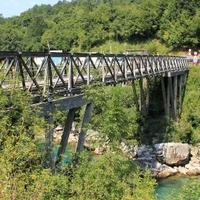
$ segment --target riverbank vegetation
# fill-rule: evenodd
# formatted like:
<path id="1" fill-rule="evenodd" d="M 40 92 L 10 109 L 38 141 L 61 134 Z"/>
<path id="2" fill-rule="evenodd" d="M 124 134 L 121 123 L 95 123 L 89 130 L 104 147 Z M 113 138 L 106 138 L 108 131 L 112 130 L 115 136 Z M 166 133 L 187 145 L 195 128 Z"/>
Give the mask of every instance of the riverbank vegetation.
<path id="1" fill-rule="evenodd" d="M 199 191 L 200 182 L 199 177 L 185 177 L 175 176 L 167 179 L 164 179 L 160 181 L 160 186 L 156 188 L 158 189 L 156 191 L 157 195 L 157 199 L 160 200 L 198 200 L 200 196 L 200 189 Z"/>
<path id="2" fill-rule="evenodd" d="M 28 93 L 16 90 L 16 89 L 4 91 L 1 88 L 0 93 L 0 167 L 0 199 L 6 200 L 9 199 L 32 199 L 36 200 L 49 199 L 72 199 L 108 199 L 133 199 L 137 200 L 144 199 L 154 200 L 154 191 L 155 181 L 148 171 L 141 172 L 136 164 L 129 160 L 121 153 L 114 148 L 103 155 L 98 157 L 93 157 L 90 153 L 84 152 L 80 155 L 78 162 L 72 162 L 67 164 L 59 171 L 53 174 L 46 164 L 46 155 L 43 147 L 41 149 L 41 135 L 45 136 L 45 127 L 48 124 L 43 119 L 39 118 L 37 112 L 32 110 L 30 106 L 31 99 Z M 112 132 L 111 136 L 118 139 L 119 135 L 115 137 Z M 118 130 L 118 124 L 117 128 L 111 131 Z M 122 123 L 120 127 L 122 131 Z"/>
<path id="3" fill-rule="evenodd" d="M 36 6 L 23 13 L 19 16 L 8 18 L 0 17 L 0 49 L 3 50 L 23 51 L 27 50 L 35 51 L 46 50 L 50 47 L 52 49 L 61 49 L 65 51 L 78 51 L 123 52 L 127 49 L 134 49 L 143 48 L 148 50 L 153 53 L 167 53 L 172 50 L 191 48 L 198 48 L 200 43 L 200 4 L 198 0 L 172 0 L 168 1 L 162 0 L 125 0 L 121 1 L 117 0 L 81 0 L 65 1 L 59 1 L 55 6 L 46 5 Z"/>
<path id="4" fill-rule="evenodd" d="M 90 128 L 99 132 L 104 135 L 105 138 L 112 143 L 118 143 L 122 142 L 122 139 L 126 139 L 126 140 L 136 144 L 137 143 L 136 139 L 138 138 L 136 136 L 139 124 L 137 122 L 140 116 L 136 109 L 133 99 L 133 93 L 131 86 L 126 85 L 122 86 L 117 84 L 115 87 L 111 86 L 95 85 L 97 86 L 92 86 L 88 88 L 85 92 L 86 98 L 90 99 L 94 102 L 92 118 L 90 124 Z"/>

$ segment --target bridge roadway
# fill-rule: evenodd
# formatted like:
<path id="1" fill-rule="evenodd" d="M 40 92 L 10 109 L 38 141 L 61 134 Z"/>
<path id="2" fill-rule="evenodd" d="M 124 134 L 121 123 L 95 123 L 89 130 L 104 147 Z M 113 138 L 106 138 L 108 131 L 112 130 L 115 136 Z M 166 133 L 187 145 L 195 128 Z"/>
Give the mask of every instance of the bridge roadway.
<path id="1" fill-rule="evenodd" d="M 63 53 L 26 52 L 25 52 L 0 52 L 0 76 L 1 74 L 0 86 L 5 89 L 12 88 L 18 88 L 30 91 L 33 95 L 37 97 L 37 103 L 33 105 L 41 108 L 42 115 L 46 116 L 50 125 L 47 134 L 47 165 L 51 167 L 54 172 L 62 161 L 62 156 L 65 152 L 75 113 L 79 107 L 85 106 L 85 110 L 82 121 L 77 145 L 76 152 L 80 152 L 84 146 L 85 132 L 86 134 L 85 126 L 90 120 L 92 109 L 92 103 L 84 98 L 81 89 L 84 85 L 90 85 L 95 83 L 114 84 L 131 82 L 133 90 L 134 101 L 139 111 L 143 114 L 147 113 L 149 102 L 148 85 L 152 77 L 160 77 L 163 102 L 163 107 L 167 116 L 175 119 L 180 115 L 182 106 L 188 71 L 188 63 L 187 59 L 183 57 L 167 56 L 156 56 L 150 55 L 146 56 L 142 56 L 130 54 L 115 54 Z M 65 122 L 61 141 L 57 156 L 56 162 L 54 162 L 53 151 L 53 137 L 54 129 L 52 128 L 53 120 L 51 113 L 57 110 L 68 110 Z M 139 92 L 135 85 L 136 79 L 139 83 Z"/>

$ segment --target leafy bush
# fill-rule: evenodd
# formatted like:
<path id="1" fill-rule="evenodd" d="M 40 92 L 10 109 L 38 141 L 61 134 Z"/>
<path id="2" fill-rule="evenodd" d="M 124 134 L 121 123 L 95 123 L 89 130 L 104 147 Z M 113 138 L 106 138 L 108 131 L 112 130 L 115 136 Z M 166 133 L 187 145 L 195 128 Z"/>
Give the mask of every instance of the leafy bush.
<path id="1" fill-rule="evenodd" d="M 199 185 L 200 187 L 200 181 L 198 180 L 193 180 L 191 181 L 185 185 L 184 185 L 182 189 L 181 187 L 180 194 L 177 194 L 174 198 L 173 196 L 172 200 L 199 200 L 200 194 Z M 168 200 L 167 198 L 166 200 Z"/>
<path id="2" fill-rule="evenodd" d="M 138 126 L 136 122 L 137 120 L 137 112 L 134 104 L 131 86 L 126 86 L 118 85 L 114 87 L 112 86 L 105 86 L 107 87 L 99 86 L 91 87 L 86 90 L 86 97 L 92 100 L 94 104 L 94 108 L 91 125 L 91 128 L 98 131 L 108 137 L 109 141 L 114 142 L 119 142 L 123 139 L 134 140 L 134 134 L 136 134 Z"/>
<path id="3" fill-rule="evenodd" d="M 155 181 L 151 178 L 151 174 L 147 171 L 143 173 L 138 169 L 136 165 L 122 156 L 118 153 L 111 152 L 99 157 L 94 157 L 89 163 L 87 156 L 82 158 L 80 165 L 74 172 L 71 187 L 72 196 L 69 198 L 70 200 L 85 199 L 89 199 L 93 200 L 95 199 L 100 200 L 121 199 L 126 200 L 130 199 L 139 200 L 146 199 L 151 200 L 155 199 L 154 195 L 154 191 Z"/>
<path id="4" fill-rule="evenodd" d="M 28 199 L 40 200 L 67 199 L 136 199 L 154 199 L 154 191 L 155 181 L 149 172 L 142 173 L 132 162 L 119 153 L 114 152 L 98 157 L 86 157 L 82 156 L 77 164 L 69 163 L 64 170 L 52 175 L 51 169 L 45 169 L 43 165 L 44 159 L 44 152 L 40 147 L 40 143 L 35 136 L 37 134 L 44 134 L 43 122 L 41 125 L 41 119 L 37 117 L 37 113 L 34 114 L 30 107 L 31 99 L 28 93 L 16 90 L 6 91 L 0 90 L 0 130 L 2 134 L 1 138 L 0 159 L 0 199 L 4 200 L 11 199 L 17 199 L 21 200 Z M 133 106 L 127 95 L 122 95 L 119 88 L 115 88 L 113 94 L 113 98 L 110 91 L 106 91 L 106 99 L 110 94 L 113 102 L 119 107 L 121 112 L 122 105 L 127 108 Z M 110 108 L 114 109 L 112 116 L 117 116 L 116 120 L 121 120 L 118 112 L 111 105 L 111 100 L 107 106 L 107 102 L 96 101 L 105 106 L 101 108 Z M 125 122 L 128 127 L 126 130 L 132 130 L 129 121 L 114 121 L 114 124 L 117 128 L 118 134 L 120 134 L 119 130 L 122 130 L 122 123 Z M 118 135 L 114 136 L 113 133 L 111 135 L 113 139 L 118 139 Z M 96 109 L 97 114 L 103 111 Z M 112 90 L 110 87 L 108 90 Z"/>
<path id="5" fill-rule="evenodd" d="M 65 199 L 64 196 L 68 191 L 63 192 L 61 187 L 57 192 L 57 186 L 62 183 L 64 185 L 67 181 L 67 177 L 58 175 L 54 176 L 53 177 L 49 169 L 43 169 L 44 157 L 44 152 L 39 148 L 40 140 L 38 143 L 36 135 L 45 135 L 44 123 L 31 108 L 31 98 L 27 92 L 15 90 L 0 90 L 0 131 L 1 135 L 0 158 L 0 199 L 33 199 L 37 200 L 46 198 L 47 199 L 54 199 L 50 197 Z M 63 198 L 61 197 L 63 193 Z"/>

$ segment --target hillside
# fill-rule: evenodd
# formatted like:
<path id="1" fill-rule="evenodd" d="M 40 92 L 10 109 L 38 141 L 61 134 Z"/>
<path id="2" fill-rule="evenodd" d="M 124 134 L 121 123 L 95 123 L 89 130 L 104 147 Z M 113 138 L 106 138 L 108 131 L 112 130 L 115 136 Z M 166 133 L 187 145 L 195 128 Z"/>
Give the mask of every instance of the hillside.
<path id="1" fill-rule="evenodd" d="M 18 16 L 4 19 L 2 16 L 0 19 L 0 50 L 30 50 L 35 51 L 51 49 L 61 49 L 67 51 L 93 51 L 120 52 L 127 48 L 144 48 L 149 50 L 154 53 L 167 53 L 173 50 L 189 48 L 198 49 L 200 45 L 200 0 L 172 0 L 168 1 L 162 0 L 90 0 L 74 0 L 70 1 L 59 1 L 55 6 L 46 5 L 36 6 L 30 9 Z"/>

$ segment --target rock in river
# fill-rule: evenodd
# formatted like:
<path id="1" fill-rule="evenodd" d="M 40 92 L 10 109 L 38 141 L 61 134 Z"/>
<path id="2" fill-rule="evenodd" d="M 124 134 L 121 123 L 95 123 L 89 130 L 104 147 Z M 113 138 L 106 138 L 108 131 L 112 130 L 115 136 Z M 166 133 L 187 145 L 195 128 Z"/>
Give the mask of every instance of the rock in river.
<path id="1" fill-rule="evenodd" d="M 171 166 L 183 166 L 188 163 L 189 163 L 190 157 L 191 148 L 190 148 L 189 144 L 177 143 L 160 143 L 162 144 L 157 144 L 155 145 L 156 151 L 156 156 L 157 160 L 163 164 L 165 164 Z"/>

